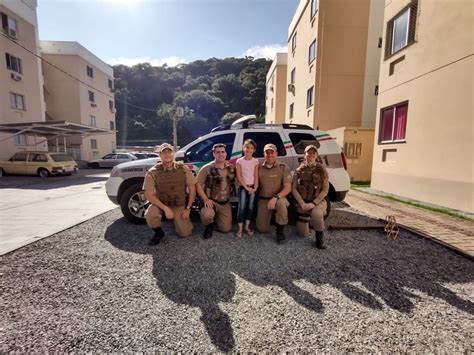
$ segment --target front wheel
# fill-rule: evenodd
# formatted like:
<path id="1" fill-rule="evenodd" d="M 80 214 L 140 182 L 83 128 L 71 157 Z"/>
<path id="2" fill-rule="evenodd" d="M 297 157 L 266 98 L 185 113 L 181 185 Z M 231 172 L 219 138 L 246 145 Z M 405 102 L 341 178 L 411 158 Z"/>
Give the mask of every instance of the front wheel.
<path id="1" fill-rule="evenodd" d="M 144 192 L 142 189 L 142 184 L 136 184 L 129 187 L 123 194 L 120 201 L 120 205 L 122 212 L 126 219 L 132 223 L 137 224 L 142 224 L 146 223 L 144 215 L 146 210 L 150 203 L 146 200 Z"/>
<path id="2" fill-rule="evenodd" d="M 47 169 L 41 168 L 39 168 L 37 173 L 39 177 L 44 178 L 48 177 L 49 175 L 49 173 Z"/>

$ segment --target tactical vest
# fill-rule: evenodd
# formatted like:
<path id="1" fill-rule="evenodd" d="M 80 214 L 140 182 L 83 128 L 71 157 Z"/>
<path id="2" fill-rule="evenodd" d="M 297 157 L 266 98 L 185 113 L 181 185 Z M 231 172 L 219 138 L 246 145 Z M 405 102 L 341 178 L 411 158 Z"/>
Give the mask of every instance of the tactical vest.
<path id="1" fill-rule="evenodd" d="M 176 169 L 167 170 L 162 163 L 159 163 L 154 167 L 155 171 L 155 188 L 157 197 L 165 204 L 170 207 L 180 207 L 185 205 L 186 201 L 186 173 L 184 164 L 180 162 L 176 164 Z"/>
<path id="2" fill-rule="evenodd" d="M 259 196 L 262 198 L 270 198 L 279 192 L 280 192 L 283 187 L 283 179 L 285 172 L 286 165 L 282 163 L 277 162 L 273 167 L 269 168 L 265 165 L 261 165 L 259 171 Z"/>
<path id="3" fill-rule="evenodd" d="M 309 166 L 305 164 L 300 165 L 296 170 L 295 174 L 297 175 L 297 190 L 305 202 L 311 202 L 317 197 L 322 188 L 326 175 L 324 167 L 319 163 L 313 166 Z"/>
<path id="4" fill-rule="evenodd" d="M 235 167 L 231 164 L 226 164 L 224 169 L 220 169 L 215 166 L 215 163 L 212 163 L 209 168 L 209 172 L 205 183 L 207 196 L 211 199 L 218 202 L 227 202 L 230 198 L 232 194 L 233 190 L 233 186 L 235 179 Z"/>

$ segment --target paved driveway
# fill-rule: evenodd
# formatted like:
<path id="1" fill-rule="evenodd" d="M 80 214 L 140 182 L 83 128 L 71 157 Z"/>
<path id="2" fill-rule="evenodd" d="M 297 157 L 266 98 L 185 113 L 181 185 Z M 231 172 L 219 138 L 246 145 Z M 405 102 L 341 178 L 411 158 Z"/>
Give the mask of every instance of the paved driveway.
<path id="1" fill-rule="evenodd" d="M 117 207 L 109 201 L 105 193 L 105 182 L 111 170 L 90 170 L 86 169 L 73 176 L 52 177 L 44 179 L 37 177 L 15 176 L 8 176 L 0 178 L 0 255 L 4 254 L 35 241 L 41 239 L 85 221 L 97 215 Z"/>

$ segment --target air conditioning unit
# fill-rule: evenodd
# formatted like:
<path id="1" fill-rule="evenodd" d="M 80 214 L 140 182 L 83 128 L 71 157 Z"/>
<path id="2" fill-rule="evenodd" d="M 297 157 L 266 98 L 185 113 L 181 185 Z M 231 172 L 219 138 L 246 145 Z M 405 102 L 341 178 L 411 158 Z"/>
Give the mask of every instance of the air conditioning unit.
<path id="1" fill-rule="evenodd" d="M 295 89 L 295 85 L 293 84 L 288 84 L 288 90 L 289 92 L 293 92 L 294 94 Z"/>
<path id="2" fill-rule="evenodd" d="M 19 75 L 12 73 L 11 74 L 11 78 L 15 81 L 21 81 L 22 77 Z"/>
<path id="3" fill-rule="evenodd" d="M 8 37 L 9 36 L 13 38 L 17 38 L 17 33 L 15 29 L 9 28 L 7 30 Z"/>
<path id="4" fill-rule="evenodd" d="M 91 107 L 97 107 L 97 104 L 95 103 L 91 103 Z"/>

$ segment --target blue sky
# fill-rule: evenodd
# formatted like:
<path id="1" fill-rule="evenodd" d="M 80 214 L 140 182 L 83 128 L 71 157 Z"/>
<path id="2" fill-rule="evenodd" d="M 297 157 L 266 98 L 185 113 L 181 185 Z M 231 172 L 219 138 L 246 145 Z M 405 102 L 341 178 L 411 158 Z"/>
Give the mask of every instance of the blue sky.
<path id="1" fill-rule="evenodd" d="M 165 62 L 169 65 L 201 59 L 251 55 L 255 57 L 272 57 L 276 51 L 286 51 L 288 26 L 300 0 L 38 0 L 38 10 L 39 34 L 41 40 L 77 41 L 107 63 L 131 65 L 146 61 L 156 65 L 161 65 Z"/>

